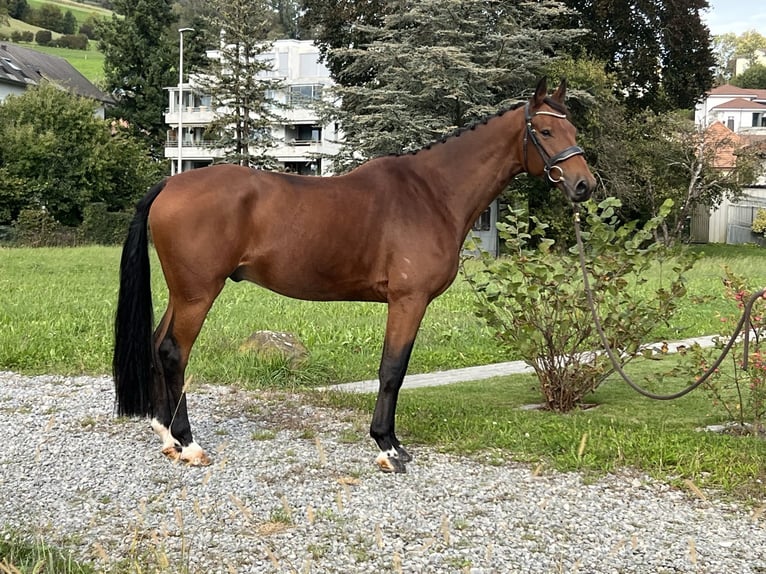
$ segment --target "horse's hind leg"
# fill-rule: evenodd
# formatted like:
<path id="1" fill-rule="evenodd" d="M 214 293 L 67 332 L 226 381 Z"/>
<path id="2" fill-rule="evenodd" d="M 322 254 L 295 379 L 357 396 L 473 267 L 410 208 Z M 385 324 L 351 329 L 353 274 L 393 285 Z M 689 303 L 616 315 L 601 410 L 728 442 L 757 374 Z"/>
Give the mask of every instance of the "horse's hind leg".
<path id="1" fill-rule="evenodd" d="M 152 427 L 163 441 L 162 452 L 171 459 L 185 462 L 192 465 L 210 465 L 210 460 L 202 448 L 194 441 L 188 416 L 185 388 L 185 372 L 191 349 L 215 297 L 215 296 L 190 302 L 171 302 L 155 334 L 155 344 L 160 370 L 155 376 L 161 377 L 165 384 L 155 385 L 156 394 L 153 398 L 154 412 Z"/>

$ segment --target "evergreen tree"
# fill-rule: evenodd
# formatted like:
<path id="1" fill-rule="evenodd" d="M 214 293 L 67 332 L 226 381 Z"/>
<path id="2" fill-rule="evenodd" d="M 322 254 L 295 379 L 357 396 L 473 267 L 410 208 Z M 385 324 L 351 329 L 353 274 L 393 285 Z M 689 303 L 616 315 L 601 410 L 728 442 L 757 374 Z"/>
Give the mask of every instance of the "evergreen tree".
<path id="1" fill-rule="evenodd" d="M 200 78 L 201 87 L 211 96 L 213 109 L 218 111 L 216 118 L 207 129 L 217 142 L 216 146 L 224 150 L 226 162 L 261 167 L 274 167 L 275 161 L 266 153 L 277 144 L 270 126 L 279 120 L 278 111 L 280 106 L 273 96 L 274 91 L 282 88 L 281 80 L 273 76 L 274 62 L 264 56 L 273 45 L 265 39 L 271 27 L 273 14 L 264 2 L 249 0 L 214 0 L 215 9 L 209 19 L 208 28 L 212 30 L 220 30 L 220 46 L 217 57 L 211 60 L 208 68 Z"/>
<path id="2" fill-rule="evenodd" d="M 380 27 L 367 27 L 362 31 L 373 39 L 365 46 L 354 48 L 335 48 L 328 51 L 328 59 L 348 62 L 340 78 L 342 85 L 347 74 L 354 79 L 337 89 L 342 104 L 329 112 L 339 118 L 345 137 L 341 154 L 336 159 L 336 169 L 345 170 L 372 156 L 416 150 L 448 132 L 493 113 L 513 99 L 524 96 L 536 82 L 547 62 L 580 34 L 577 30 L 556 29 L 556 22 L 567 12 L 561 3 L 518 3 L 505 1 L 453 0 L 424 0 L 391 3 Z"/>
<path id="3" fill-rule="evenodd" d="M 348 69 L 353 57 L 351 53 L 338 49 L 361 49 L 369 44 L 372 38 L 370 32 L 382 26 L 385 8 L 389 3 L 385 0 L 369 0 L 362 2 L 355 0 L 303 0 L 304 11 L 301 21 L 301 27 L 311 35 L 335 81 L 344 85 L 352 85 L 361 83 L 369 79 L 369 75 L 363 70 L 358 71 L 359 77 L 354 76 Z"/>
<path id="4" fill-rule="evenodd" d="M 171 29 L 176 20 L 171 8 L 172 0 L 115 0 L 114 7 L 116 14 L 110 19 L 99 22 L 99 48 L 105 55 L 104 69 L 107 88 L 115 98 L 117 103 L 109 112 L 112 117 L 127 120 L 134 131 L 147 137 L 156 157 L 162 157 L 166 130 L 163 113 L 167 106 L 167 93 L 163 88 L 177 84 L 178 74 L 177 64 L 178 60 L 177 33 Z"/>

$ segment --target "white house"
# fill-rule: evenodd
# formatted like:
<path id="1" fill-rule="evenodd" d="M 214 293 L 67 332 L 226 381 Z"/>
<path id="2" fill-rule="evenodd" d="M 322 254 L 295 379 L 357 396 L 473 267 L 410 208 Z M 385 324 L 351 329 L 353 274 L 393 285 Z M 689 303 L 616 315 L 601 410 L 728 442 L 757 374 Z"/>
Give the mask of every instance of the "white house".
<path id="1" fill-rule="evenodd" d="M 732 139 L 746 146 L 757 146 L 762 149 L 766 143 L 766 89 L 747 89 L 729 85 L 723 85 L 712 89 L 695 108 L 695 124 L 707 130 L 713 127 L 719 139 L 725 130 L 732 132 Z M 766 206 L 766 171 L 754 184 L 745 189 L 743 198 L 735 204 L 725 199 L 717 209 L 711 212 L 697 212 L 691 223 L 691 237 L 693 241 L 702 242 L 733 243 L 751 243 L 760 242 L 762 238 L 751 232 L 751 224 L 757 210 Z M 717 164 L 718 169 L 730 169 L 737 157 L 724 148 Z"/>
<path id="2" fill-rule="evenodd" d="M 112 97 L 104 93 L 89 81 L 67 61 L 62 58 L 46 54 L 8 42 L 0 42 L 0 104 L 10 95 L 22 95 L 26 90 L 43 82 L 50 82 L 76 95 L 94 100 L 97 104 L 96 115 L 104 118 L 104 106 L 113 103 Z"/>
<path id="3" fill-rule="evenodd" d="M 320 62 L 318 50 L 311 41 L 284 39 L 273 42 L 271 51 L 263 56 L 272 62 L 272 71 L 263 73 L 280 78 L 285 85 L 285 89 L 273 95 L 274 99 L 291 107 L 278 113 L 284 118 L 280 123 L 272 126 L 273 135 L 280 144 L 268 153 L 277 159 L 282 168 L 295 173 L 314 175 L 330 175 L 329 165 L 317 155 L 334 155 L 339 150 L 337 142 L 341 137 L 336 124 L 322 125 L 312 104 L 323 97 L 327 90 L 333 83 L 328 69 Z M 165 115 L 165 122 L 169 127 L 164 155 L 171 160 L 173 173 L 178 172 L 178 139 L 179 113 L 182 127 L 182 169 L 186 170 L 206 166 L 223 157 L 223 150 L 214 148 L 205 138 L 206 129 L 214 119 L 216 110 L 211 108 L 211 97 L 198 90 L 193 81 L 182 86 L 183 96 L 182 106 L 178 105 L 178 86 L 168 87 L 169 105 Z M 218 58 L 217 50 L 208 52 L 209 57 Z"/>

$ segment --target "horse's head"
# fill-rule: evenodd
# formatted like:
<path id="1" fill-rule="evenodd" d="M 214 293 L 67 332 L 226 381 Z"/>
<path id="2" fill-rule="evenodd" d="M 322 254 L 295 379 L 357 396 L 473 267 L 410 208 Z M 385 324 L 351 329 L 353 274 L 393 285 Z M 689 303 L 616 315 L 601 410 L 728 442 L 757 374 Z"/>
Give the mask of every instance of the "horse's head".
<path id="1" fill-rule="evenodd" d="M 524 108 L 526 128 L 524 138 L 524 162 L 527 172 L 536 176 L 546 176 L 551 183 L 565 192 L 570 201 L 579 202 L 587 200 L 595 188 L 596 182 L 584 158 L 584 152 L 576 143 L 576 130 L 567 117 L 567 112 L 564 102 L 566 91 L 566 81 L 562 80 L 557 90 L 549 97 L 547 93 L 547 81 L 545 77 L 539 82 L 534 95 Z"/>

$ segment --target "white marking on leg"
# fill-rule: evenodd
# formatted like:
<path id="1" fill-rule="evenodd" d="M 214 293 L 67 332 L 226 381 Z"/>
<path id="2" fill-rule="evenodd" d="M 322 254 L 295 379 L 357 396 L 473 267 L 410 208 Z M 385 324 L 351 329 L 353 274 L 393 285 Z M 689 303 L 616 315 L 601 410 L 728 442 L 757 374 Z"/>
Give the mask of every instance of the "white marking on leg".
<path id="1" fill-rule="evenodd" d="M 155 418 L 153 418 L 151 422 L 152 429 L 161 439 L 163 443 L 162 449 L 163 451 L 167 448 L 171 447 L 180 446 L 180 442 L 173 437 L 171 431 Z"/>

